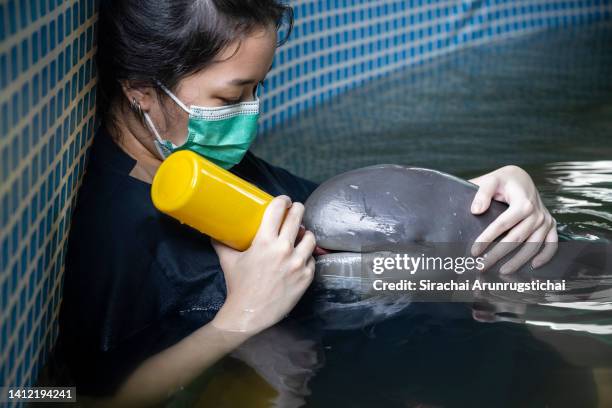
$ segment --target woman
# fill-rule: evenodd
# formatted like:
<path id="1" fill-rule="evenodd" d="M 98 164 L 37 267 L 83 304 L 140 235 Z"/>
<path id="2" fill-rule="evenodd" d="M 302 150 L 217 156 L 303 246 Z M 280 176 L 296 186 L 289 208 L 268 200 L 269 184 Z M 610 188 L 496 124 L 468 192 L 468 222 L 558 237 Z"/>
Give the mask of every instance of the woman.
<path id="1" fill-rule="evenodd" d="M 162 399 L 188 382 L 247 339 L 278 322 L 293 309 L 313 279 L 315 239 L 309 231 L 296 243 L 304 208 L 302 204 L 316 185 L 268 164 L 247 151 L 257 129 L 251 118 L 258 110 L 257 89 L 269 71 L 277 44 L 277 28 L 290 10 L 273 0 L 201 0 L 145 1 L 126 0 L 102 2 L 98 30 L 98 110 L 103 123 L 95 137 L 71 226 L 61 315 L 59 345 L 81 392 L 96 395 L 114 394 L 114 402 L 151 402 Z M 150 184 L 162 160 L 178 147 L 193 150 L 276 196 L 269 206 L 252 246 L 244 252 L 232 250 L 161 214 L 151 205 Z M 471 211 L 483 213 L 493 198 L 511 204 L 508 210 L 484 231 L 473 251 L 480 254 L 488 243 L 510 229 L 504 240 L 518 244 L 527 240 L 538 244 L 523 247 L 501 272 L 510 272 L 535 255 L 534 248 L 545 241 L 551 244 L 531 261 L 536 267 L 551 257 L 557 238 L 553 220 L 545 209 L 528 174 L 512 165 L 472 180 L 480 186 Z M 491 250 L 490 260 L 503 255 L 508 246 Z M 224 119 L 223 132 L 210 123 Z"/>

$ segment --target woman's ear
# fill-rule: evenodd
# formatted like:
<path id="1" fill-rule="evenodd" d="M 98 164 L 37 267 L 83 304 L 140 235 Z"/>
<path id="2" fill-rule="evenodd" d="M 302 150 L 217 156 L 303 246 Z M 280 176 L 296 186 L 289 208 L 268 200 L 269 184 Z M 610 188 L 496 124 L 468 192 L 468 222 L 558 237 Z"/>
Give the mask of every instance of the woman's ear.
<path id="1" fill-rule="evenodd" d="M 129 104 L 137 104 L 143 112 L 147 112 L 151 109 L 153 101 L 156 96 L 155 91 L 152 87 L 134 87 L 126 80 L 120 82 L 121 84 L 122 90 Z"/>

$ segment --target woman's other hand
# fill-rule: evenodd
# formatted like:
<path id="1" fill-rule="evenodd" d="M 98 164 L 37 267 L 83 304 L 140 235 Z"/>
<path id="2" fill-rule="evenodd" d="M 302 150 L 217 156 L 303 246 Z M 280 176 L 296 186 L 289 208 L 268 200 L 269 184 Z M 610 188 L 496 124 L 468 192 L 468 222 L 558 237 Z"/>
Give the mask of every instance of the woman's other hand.
<path id="1" fill-rule="evenodd" d="M 550 260 L 556 252 L 558 239 L 555 221 L 543 204 L 535 185 L 529 175 L 522 169 L 516 166 L 506 166 L 492 172 L 476 178 L 469 181 L 479 185 L 479 189 L 473 201 L 471 209 L 473 214 L 481 214 L 488 209 L 493 199 L 509 204 L 509 208 L 505 211 L 485 229 L 477 239 L 472 248 L 472 256 L 478 256 L 497 238 L 507 232 L 504 238 L 497 244 L 484 256 L 486 269 L 517 248 L 522 245 L 515 255 L 500 267 L 500 274 L 510 274 L 532 259 L 531 264 L 533 268 L 537 268 Z M 545 247 L 540 251 L 543 243 Z"/>
<path id="2" fill-rule="evenodd" d="M 315 262 L 312 254 L 315 247 L 315 238 L 311 231 L 307 231 L 296 246 L 296 240 L 304 212 L 304 206 L 300 203 L 292 203 L 287 196 L 279 196 L 272 200 L 265 211 L 261 225 L 249 249 L 243 252 L 237 251 L 213 240 L 213 246 L 217 253 L 225 276 L 227 291 L 226 301 L 212 323 L 219 329 L 238 332 L 256 333 L 275 324 L 290 312 L 312 281 L 314 274 Z"/>

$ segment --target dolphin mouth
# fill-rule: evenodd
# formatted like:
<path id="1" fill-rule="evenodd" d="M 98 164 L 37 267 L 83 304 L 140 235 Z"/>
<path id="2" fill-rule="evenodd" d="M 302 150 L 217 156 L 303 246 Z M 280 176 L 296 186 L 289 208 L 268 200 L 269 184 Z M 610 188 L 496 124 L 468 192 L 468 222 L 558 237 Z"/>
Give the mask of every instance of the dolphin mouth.
<path id="1" fill-rule="evenodd" d="M 313 251 L 313 255 L 316 257 L 327 254 L 328 254 L 334 251 L 326 248 L 316 245 Z M 300 242 L 303 237 L 306 230 L 304 226 L 300 226 L 297 237 L 296 238 L 296 244 Z"/>
<path id="2" fill-rule="evenodd" d="M 333 259 L 334 257 L 353 256 L 358 256 L 364 254 L 369 254 L 386 253 L 392 250 L 392 248 L 382 248 L 370 251 L 358 251 L 338 249 L 328 249 L 317 245 L 313 251 L 313 255 L 317 260 L 322 257 L 329 259 Z"/>
<path id="3" fill-rule="evenodd" d="M 341 251 L 329 250 L 320 246 L 316 245 L 313 254 L 317 260 L 319 256 L 328 255 Z"/>

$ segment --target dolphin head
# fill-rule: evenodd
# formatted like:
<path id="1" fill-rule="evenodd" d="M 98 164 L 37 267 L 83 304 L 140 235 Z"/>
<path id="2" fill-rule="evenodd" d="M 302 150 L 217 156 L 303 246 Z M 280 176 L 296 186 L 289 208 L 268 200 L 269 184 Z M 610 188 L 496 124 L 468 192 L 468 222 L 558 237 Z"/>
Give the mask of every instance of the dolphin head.
<path id="1" fill-rule="evenodd" d="M 305 202 L 304 226 L 314 233 L 318 245 L 330 252 L 317 256 L 315 282 L 327 294 L 323 309 L 328 312 L 343 313 L 348 309 L 367 311 L 356 316 L 368 316 L 373 319 L 391 311 L 401 310 L 397 303 L 406 304 L 406 298 L 389 300 L 372 300 L 371 283 L 377 277 L 363 267 L 365 259 L 384 254 L 399 248 L 439 243 L 456 243 L 469 248 L 484 228 L 508 207 L 504 203 L 492 202 L 488 211 L 481 215 L 473 215 L 470 210 L 471 204 L 477 190 L 477 186 L 454 176 L 430 169 L 388 164 L 383 164 L 353 170 L 334 177 L 320 185 Z"/>
<path id="2" fill-rule="evenodd" d="M 507 208 L 504 204 L 493 202 L 490 209 L 485 214 L 477 216 L 470 213 L 471 203 L 477 190 L 474 184 L 448 174 L 428 169 L 385 164 L 361 168 L 338 175 L 321 184 L 311 195 L 305 204 L 304 226 L 315 234 L 318 245 L 326 249 L 336 251 L 362 252 L 363 248 L 371 250 L 385 250 L 397 244 L 422 243 L 473 242 L 489 223 Z"/>

